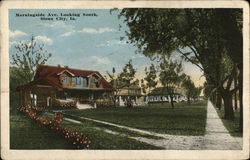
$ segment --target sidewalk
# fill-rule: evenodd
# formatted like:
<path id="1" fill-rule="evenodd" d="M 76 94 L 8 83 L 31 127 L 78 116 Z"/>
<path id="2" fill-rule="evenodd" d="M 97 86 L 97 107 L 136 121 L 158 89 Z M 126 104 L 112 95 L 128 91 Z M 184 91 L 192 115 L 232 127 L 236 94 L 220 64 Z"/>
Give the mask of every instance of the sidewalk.
<path id="1" fill-rule="evenodd" d="M 223 123 L 219 117 L 214 107 L 210 101 L 208 101 L 207 110 L 207 114 L 206 131 L 204 139 L 204 149 L 211 150 L 241 150 L 242 148 L 242 138 L 238 138 L 232 137 L 224 126 Z"/>

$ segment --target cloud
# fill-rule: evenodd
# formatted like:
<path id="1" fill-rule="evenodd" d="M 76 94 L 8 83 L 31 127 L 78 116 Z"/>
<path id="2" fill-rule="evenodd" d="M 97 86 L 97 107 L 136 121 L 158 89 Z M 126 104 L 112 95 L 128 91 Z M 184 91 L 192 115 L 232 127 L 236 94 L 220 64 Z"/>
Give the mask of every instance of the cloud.
<path id="1" fill-rule="evenodd" d="M 101 34 L 107 32 L 112 32 L 115 30 L 107 27 L 104 28 L 100 28 L 96 29 L 92 28 L 84 28 L 80 31 L 78 31 L 82 33 L 97 34 Z"/>
<path id="2" fill-rule="evenodd" d="M 68 25 L 61 21 L 56 21 L 52 23 L 48 23 L 38 24 L 34 26 L 42 26 L 50 28 L 60 28 L 68 30 L 73 30 L 74 28 L 74 26 L 72 25 Z"/>
<path id="3" fill-rule="evenodd" d="M 46 36 L 36 36 L 34 39 L 38 41 L 42 41 L 40 42 L 47 43 L 49 45 L 53 44 L 53 40 L 49 38 Z"/>
<path id="4" fill-rule="evenodd" d="M 28 36 L 27 35 L 26 33 L 19 30 L 11 31 L 11 29 L 9 33 L 10 37 L 11 38 L 24 36 Z"/>
<path id="5" fill-rule="evenodd" d="M 113 40 L 109 40 L 111 41 L 105 41 L 107 42 L 96 45 L 96 47 L 103 47 L 107 46 L 120 45 L 127 45 L 127 42 L 125 41 Z"/>
<path id="6" fill-rule="evenodd" d="M 11 46 L 15 46 L 19 43 L 16 41 L 10 41 L 9 44 L 10 48 Z"/>
<path id="7" fill-rule="evenodd" d="M 76 32 L 73 30 L 74 31 L 66 32 L 63 34 L 59 36 L 66 37 L 67 37 L 73 34 L 74 33 Z"/>
<path id="8" fill-rule="evenodd" d="M 80 33 L 95 34 L 101 34 L 107 32 L 112 32 L 115 30 L 110 28 L 104 27 L 106 28 L 100 28 L 96 29 L 92 28 L 84 28 L 81 30 L 74 30 L 73 28 L 69 31 L 62 34 L 59 36 L 66 37 L 70 36 L 75 33 Z"/>
<path id="9" fill-rule="evenodd" d="M 106 57 L 104 57 L 93 56 L 91 57 L 90 58 L 92 63 L 93 61 L 93 64 L 97 66 L 102 65 L 108 65 L 112 62 Z"/>
<path id="10" fill-rule="evenodd" d="M 142 54 L 137 54 L 135 55 L 134 55 L 130 58 L 135 59 L 144 58 L 146 57 Z"/>

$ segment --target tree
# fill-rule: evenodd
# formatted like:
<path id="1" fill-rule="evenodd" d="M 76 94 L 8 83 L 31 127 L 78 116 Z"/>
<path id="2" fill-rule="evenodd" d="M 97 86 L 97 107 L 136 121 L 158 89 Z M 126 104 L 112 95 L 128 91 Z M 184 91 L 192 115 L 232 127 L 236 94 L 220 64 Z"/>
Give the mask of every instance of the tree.
<path id="1" fill-rule="evenodd" d="M 190 77 L 191 76 L 185 75 L 185 77 L 181 84 L 184 89 L 185 93 L 185 94 L 187 97 L 188 102 L 190 105 L 190 98 L 193 97 L 195 91 L 193 90 L 195 90 L 195 86 L 193 82 Z"/>
<path id="2" fill-rule="evenodd" d="M 109 77 L 110 81 L 109 82 L 115 90 L 112 98 L 115 105 L 116 105 L 117 98 L 119 91 L 123 88 L 127 88 L 135 86 L 139 86 L 140 81 L 137 79 L 135 79 L 135 75 L 136 71 L 133 67 L 132 62 L 132 60 L 129 60 L 129 61 L 123 68 L 122 72 L 116 75 L 115 76 L 115 71 L 116 73 L 114 66 L 112 69 L 112 73 L 111 75 L 108 71 L 106 72 Z"/>
<path id="3" fill-rule="evenodd" d="M 117 80 L 117 76 L 116 78 L 115 73 L 116 71 L 114 67 L 112 69 L 112 74 L 110 74 L 107 70 L 106 72 L 110 80 L 109 81 L 109 82 L 114 89 L 115 89 L 113 93 L 112 99 L 115 106 L 116 106 L 117 96 L 117 95 L 119 91 L 118 84 L 119 86 L 118 82 L 119 83 Z"/>
<path id="4" fill-rule="evenodd" d="M 17 45 L 15 46 L 16 52 L 15 54 L 12 54 L 12 58 L 11 63 L 13 66 L 10 67 L 10 101 L 11 111 L 15 111 L 18 104 L 19 98 L 17 93 L 16 90 L 17 87 L 26 83 L 32 80 L 33 76 L 35 75 L 35 71 L 38 65 L 43 64 L 45 64 L 51 55 L 51 53 L 48 53 L 48 51 L 44 49 L 44 45 L 37 45 L 35 40 L 34 37 L 31 37 L 31 41 L 27 43 L 28 42 L 21 42 Z"/>
<path id="5" fill-rule="evenodd" d="M 122 71 L 118 76 L 117 79 L 119 88 L 129 87 L 133 85 L 135 85 L 136 81 L 134 78 L 135 78 L 135 75 L 136 71 L 133 67 L 132 62 L 132 60 L 128 60 L 130 61 L 126 64 L 125 65 Z"/>
<path id="6" fill-rule="evenodd" d="M 174 49 L 176 51 L 188 61 L 200 68 L 203 71 L 207 81 L 218 91 L 227 105 L 225 105 L 225 119 L 233 119 L 234 117 L 232 110 L 232 106 L 230 102 L 232 99 L 231 93 L 236 92 L 237 88 L 233 89 L 230 89 L 231 83 L 231 79 L 234 71 L 231 67 L 226 69 L 232 69 L 226 73 L 232 73 L 225 76 L 223 71 L 219 73 L 225 77 L 224 79 L 217 79 L 214 70 L 216 68 L 221 68 L 223 55 L 228 55 L 232 59 L 233 55 L 241 53 L 241 40 L 240 27 L 236 28 L 238 24 L 235 19 L 243 14 L 236 14 L 241 9 L 123 9 L 119 15 L 125 17 L 125 21 L 130 29 L 130 30 L 127 34 L 131 42 L 135 44 L 143 54 L 151 58 L 159 56 L 172 54 Z M 229 32 L 234 32 L 233 35 L 236 34 L 238 42 L 236 44 L 237 47 L 232 47 L 232 43 L 233 39 Z M 222 17 L 226 15 L 225 13 L 230 13 L 230 19 L 222 23 Z M 225 24 L 229 24 L 230 28 L 227 32 L 224 32 Z"/>
<path id="7" fill-rule="evenodd" d="M 141 85 L 142 91 L 145 95 L 147 93 L 146 90 L 147 87 L 144 82 L 144 79 L 141 79 Z"/>
<path id="8" fill-rule="evenodd" d="M 200 95 L 202 88 L 203 87 L 195 87 L 195 85 L 192 91 L 191 97 L 192 97 L 194 101 L 197 100 L 197 99 Z"/>
<path id="9" fill-rule="evenodd" d="M 44 44 L 42 44 L 38 45 L 36 41 L 32 35 L 30 42 L 21 42 L 17 45 L 15 46 L 16 52 L 15 54 L 12 54 L 12 59 L 11 64 L 21 69 L 22 73 L 20 75 L 26 82 L 31 81 L 35 74 L 36 69 L 38 65 L 42 65 L 46 63 L 51 56 L 51 52 L 50 54 L 44 47 Z"/>
<path id="10" fill-rule="evenodd" d="M 20 96 L 19 98 L 17 91 L 16 93 L 16 88 L 19 86 L 24 84 L 27 83 L 26 79 L 24 79 L 22 78 L 23 70 L 17 67 L 10 67 L 10 82 L 9 80 L 10 88 L 10 111 L 13 112 L 18 111 L 16 110 L 18 105 L 21 105 L 19 104 L 19 100 Z"/>
<path id="11" fill-rule="evenodd" d="M 170 60 L 172 59 L 167 59 L 164 57 L 163 56 L 162 61 L 160 64 L 160 68 L 161 70 L 159 75 L 161 84 L 164 86 L 162 87 L 167 89 L 167 92 L 170 97 L 170 100 L 172 108 L 173 110 L 174 106 L 174 101 L 173 103 L 174 93 L 175 95 L 181 81 L 182 73 L 181 75 L 182 69 L 182 65 L 176 61 Z"/>
<path id="12" fill-rule="evenodd" d="M 144 79 L 146 82 L 146 86 L 148 89 L 148 93 L 152 92 L 151 91 L 151 88 L 154 88 L 157 84 L 156 77 L 157 79 L 156 70 L 154 64 L 151 64 L 149 68 L 149 71 L 148 71 L 146 66 L 145 71 L 146 77 Z"/>

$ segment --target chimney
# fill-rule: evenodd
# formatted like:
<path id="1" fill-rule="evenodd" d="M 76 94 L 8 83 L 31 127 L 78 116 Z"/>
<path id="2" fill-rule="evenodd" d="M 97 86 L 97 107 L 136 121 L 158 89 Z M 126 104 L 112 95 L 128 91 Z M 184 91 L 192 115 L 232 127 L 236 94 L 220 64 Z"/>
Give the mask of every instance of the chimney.
<path id="1" fill-rule="evenodd" d="M 63 66 L 67 69 L 68 69 L 68 66 Z"/>
<path id="2" fill-rule="evenodd" d="M 57 67 L 60 68 L 61 68 L 60 64 L 58 64 Z"/>

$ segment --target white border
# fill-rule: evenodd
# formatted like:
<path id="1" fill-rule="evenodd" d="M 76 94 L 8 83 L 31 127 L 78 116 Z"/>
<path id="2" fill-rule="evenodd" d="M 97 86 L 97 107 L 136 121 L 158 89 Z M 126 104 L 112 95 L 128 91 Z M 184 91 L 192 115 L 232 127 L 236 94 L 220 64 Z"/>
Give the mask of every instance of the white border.
<path id="1" fill-rule="evenodd" d="M 241 1 L 166 1 L 107 1 L 33 1 L 4 1 L 1 6 L 1 150 L 1 157 L 4 159 L 135 159 L 133 160 L 140 159 L 245 159 L 249 157 L 249 107 L 249 94 L 249 27 L 249 7 L 247 2 Z M 126 8 L 124 7 L 165 8 L 243 8 L 243 24 L 244 48 L 243 46 L 244 54 L 244 76 L 243 81 L 244 85 L 243 89 L 244 121 L 243 151 L 231 151 L 227 150 L 223 151 L 199 150 L 195 151 L 183 150 L 159 150 L 155 151 L 151 150 L 78 150 L 10 150 L 9 147 L 9 74 L 9 61 L 8 52 L 9 48 L 8 13 L 8 9 L 85 9 L 83 8 L 94 9 Z"/>

